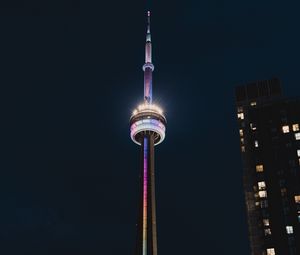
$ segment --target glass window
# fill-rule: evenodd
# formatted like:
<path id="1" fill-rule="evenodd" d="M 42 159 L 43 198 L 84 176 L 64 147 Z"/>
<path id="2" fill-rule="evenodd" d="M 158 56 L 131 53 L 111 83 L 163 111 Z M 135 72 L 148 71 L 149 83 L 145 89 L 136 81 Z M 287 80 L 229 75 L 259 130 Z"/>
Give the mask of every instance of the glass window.
<path id="1" fill-rule="evenodd" d="M 237 109 L 238 113 L 244 112 L 243 111 L 243 107 L 241 106 L 240 105 Z"/>
<path id="2" fill-rule="evenodd" d="M 258 141 L 256 139 L 254 143 L 256 148 L 257 147 L 260 145 L 258 145 Z"/>
<path id="3" fill-rule="evenodd" d="M 269 226 L 269 219 L 263 219 L 263 222 L 264 226 Z"/>
<path id="4" fill-rule="evenodd" d="M 241 151 L 244 152 L 245 152 L 245 146 L 241 146 Z"/>
<path id="5" fill-rule="evenodd" d="M 250 127 L 252 130 L 256 130 L 257 129 L 255 124 L 254 123 L 250 123 Z"/>
<path id="6" fill-rule="evenodd" d="M 260 181 L 262 182 L 258 182 L 258 189 L 261 190 L 265 190 L 266 189 L 266 185 L 264 181 Z"/>
<path id="7" fill-rule="evenodd" d="M 267 196 L 267 191 L 259 191 L 258 193 L 260 198 L 266 198 Z"/>
<path id="8" fill-rule="evenodd" d="M 293 234 L 293 226 L 286 226 L 286 230 L 287 234 Z"/>
<path id="9" fill-rule="evenodd" d="M 286 196 L 287 194 L 287 189 L 285 188 L 281 188 L 281 196 Z"/>
<path id="10" fill-rule="evenodd" d="M 300 132 L 296 133 L 295 134 L 295 138 L 296 140 L 300 140 Z"/>
<path id="11" fill-rule="evenodd" d="M 239 132 L 240 136 L 242 137 L 244 135 L 243 130 L 244 129 L 240 129 Z"/>
<path id="12" fill-rule="evenodd" d="M 267 255 L 277 255 L 275 253 L 275 249 L 273 248 L 268 248 L 267 251 Z"/>
<path id="13" fill-rule="evenodd" d="M 287 125 L 283 126 L 282 127 L 282 132 L 285 133 L 289 133 L 289 126 Z"/>
<path id="14" fill-rule="evenodd" d="M 237 114 L 238 119 L 243 120 L 244 118 L 244 113 L 242 112 Z"/>
<path id="15" fill-rule="evenodd" d="M 279 185 L 280 187 L 284 187 L 285 185 L 285 179 L 280 179 L 279 181 Z"/>
<path id="16" fill-rule="evenodd" d="M 298 157 L 300 157 L 300 149 L 298 149 L 297 152 Z"/>
<path id="17" fill-rule="evenodd" d="M 262 164 L 260 165 L 256 165 L 256 172 L 263 172 L 264 169 Z"/>
<path id="18" fill-rule="evenodd" d="M 270 235 L 271 235 L 271 229 L 269 228 L 265 228 L 267 229 L 264 229 L 265 236 Z"/>
<path id="19" fill-rule="evenodd" d="M 293 198 L 295 198 L 295 202 L 299 204 L 300 204 L 300 195 L 297 195 Z"/>
<path id="20" fill-rule="evenodd" d="M 256 106 L 257 103 L 254 101 L 249 104 L 252 106 Z"/>
<path id="21" fill-rule="evenodd" d="M 268 200 L 263 200 L 259 202 L 261 203 L 260 204 L 261 208 L 267 208 L 268 206 Z"/>
<path id="22" fill-rule="evenodd" d="M 297 131 L 299 131 L 299 124 L 293 124 L 292 128 L 294 132 Z"/>

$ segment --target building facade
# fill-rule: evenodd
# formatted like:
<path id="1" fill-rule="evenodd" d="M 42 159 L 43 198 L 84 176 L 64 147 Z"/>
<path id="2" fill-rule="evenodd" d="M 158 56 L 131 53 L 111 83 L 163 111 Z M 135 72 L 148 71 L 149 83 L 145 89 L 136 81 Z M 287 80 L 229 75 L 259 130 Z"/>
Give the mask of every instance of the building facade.
<path id="1" fill-rule="evenodd" d="M 251 249 L 251 255 L 300 255 L 300 99 L 294 98 L 285 98 L 282 94 L 280 81 L 277 79 L 254 82 L 243 86 L 236 87 L 236 100 L 238 127 L 243 168 L 243 181 L 248 223 L 249 238 Z"/>

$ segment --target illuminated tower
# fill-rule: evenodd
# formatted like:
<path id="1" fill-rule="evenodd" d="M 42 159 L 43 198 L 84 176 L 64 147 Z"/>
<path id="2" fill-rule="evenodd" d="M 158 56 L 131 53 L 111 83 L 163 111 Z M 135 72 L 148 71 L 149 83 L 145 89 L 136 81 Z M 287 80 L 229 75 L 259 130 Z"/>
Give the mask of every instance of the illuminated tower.
<path id="1" fill-rule="evenodd" d="M 136 255 L 157 255 L 156 213 L 155 186 L 154 157 L 154 146 L 157 145 L 163 141 L 165 137 L 166 119 L 161 109 L 152 103 L 152 73 L 154 69 L 154 65 L 152 63 L 152 50 L 150 28 L 150 13 L 148 10 L 147 15 L 147 27 L 145 51 L 145 64 L 143 65 L 144 75 L 144 102 L 135 109 L 130 119 L 130 131 L 131 139 L 137 144 L 141 146 L 141 203 L 137 228 L 137 246 Z"/>

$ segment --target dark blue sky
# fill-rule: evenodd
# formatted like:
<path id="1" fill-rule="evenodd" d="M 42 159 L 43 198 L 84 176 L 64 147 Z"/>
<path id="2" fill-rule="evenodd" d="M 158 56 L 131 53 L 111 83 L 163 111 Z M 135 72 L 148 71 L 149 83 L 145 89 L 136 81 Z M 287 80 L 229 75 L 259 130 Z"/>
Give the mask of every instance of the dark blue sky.
<path id="1" fill-rule="evenodd" d="M 13 254 L 132 255 L 135 244 L 135 223 L 137 212 L 139 161 L 139 148 L 130 141 L 128 120 L 132 110 L 142 100 L 145 27 L 145 1 L 48 1 L 1 1 L 0 7 L 1 59 L 1 86 L 4 90 L 2 103 L 3 147 L 0 184 L 0 254 Z M 300 4 L 278 1 L 167 1 L 152 1 L 152 28 L 154 72 L 154 100 L 164 108 L 168 119 L 167 138 L 156 150 L 158 235 L 159 253 L 176 255 L 189 254 L 249 254 L 242 185 L 242 174 L 234 104 L 234 86 L 256 80 L 277 77 L 283 81 L 283 88 L 288 96 L 300 95 L 299 61 L 300 57 L 299 10 Z"/>

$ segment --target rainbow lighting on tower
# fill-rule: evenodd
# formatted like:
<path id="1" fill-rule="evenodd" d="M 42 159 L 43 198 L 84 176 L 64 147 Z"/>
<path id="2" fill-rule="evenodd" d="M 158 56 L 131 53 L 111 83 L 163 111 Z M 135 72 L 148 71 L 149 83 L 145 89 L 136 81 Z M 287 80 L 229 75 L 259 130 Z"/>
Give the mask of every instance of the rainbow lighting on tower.
<path id="1" fill-rule="evenodd" d="M 130 134 L 132 141 L 141 146 L 142 159 L 141 184 L 141 203 L 138 223 L 137 226 L 137 240 L 136 255 L 157 255 L 157 241 L 156 218 L 155 182 L 154 161 L 154 146 L 159 144 L 165 139 L 166 119 L 160 107 L 152 103 L 152 74 L 154 70 L 154 66 L 152 63 L 152 48 L 150 28 L 150 10 L 147 13 L 147 27 L 145 51 L 145 64 L 143 65 L 144 75 L 144 102 L 134 110 L 130 119 Z"/>

